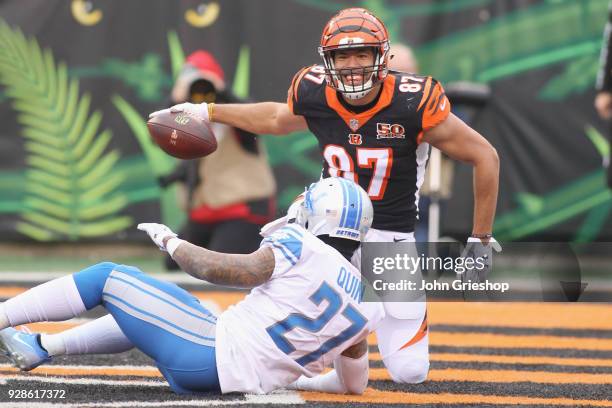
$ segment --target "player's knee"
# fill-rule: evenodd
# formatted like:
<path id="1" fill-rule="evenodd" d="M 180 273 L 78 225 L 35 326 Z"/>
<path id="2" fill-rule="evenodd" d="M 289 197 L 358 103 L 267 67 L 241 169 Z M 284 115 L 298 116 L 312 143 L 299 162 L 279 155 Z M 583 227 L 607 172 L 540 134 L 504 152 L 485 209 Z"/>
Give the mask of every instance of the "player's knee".
<path id="1" fill-rule="evenodd" d="M 426 380 L 429 370 L 429 360 L 426 358 L 399 358 L 391 356 L 383 361 L 387 368 L 392 379 L 395 383 L 415 384 L 424 382 Z"/>
<path id="2" fill-rule="evenodd" d="M 102 300 L 102 291 L 107 279 L 110 274 L 117 266 L 117 264 L 110 262 L 103 262 L 91 266 L 76 273 L 73 276 L 77 289 L 86 308 L 90 309 L 100 304 Z"/>

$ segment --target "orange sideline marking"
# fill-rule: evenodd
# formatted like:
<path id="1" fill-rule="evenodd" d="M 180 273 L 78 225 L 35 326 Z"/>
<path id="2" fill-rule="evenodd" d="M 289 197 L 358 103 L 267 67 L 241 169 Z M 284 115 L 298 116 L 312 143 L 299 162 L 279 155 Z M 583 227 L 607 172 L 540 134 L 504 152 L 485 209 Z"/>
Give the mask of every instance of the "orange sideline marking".
<path id="1" fill-rule="evenodd" d="M 612 367 L 612 359 L 567 358 L 561 357 L 537 356 L 521 356 L 489 355 L 459 354 L 447 353 L 433 353 L 429 355 L 432 361 L 451 362 L 487 362 L 496 363 L 527 364 L 531 365 L 542 364 L 576 366 Z M 371 353 L 369 358 L 373 361 L 375 356 L 380 359 L 379 353 Z"/>
<path id="2" fill-rule="evenodd" d="M 559 372 L 532 371 L 512 370 L 482 370 L 460 369 L 435 369 L 429 371 L 428 381 L 464 381 L 494 383 L 503 383 L 526 382 L 554 384 L 571 384 L 575 383 L 590 384 L 612 384 L 612 374 L 573 373 Z M 375 368 L 370 370 L 369 380 L 391 380 L 390 376 L 385 368 Z"/>
<path id="3" fill-rule="evenodd" d="M 603 304 L 569 303 L 518 303 L 508 302 L 492 303 L 470 302 L 466 303 L 458 302 L 431 302 L 427 304 L 429 324 L 442 324 L 476 326 L 496 326 L 546 328 L 591 329 L 612 329 L 612 321 L 609 317 L 612 313 L 612 306 Z"/>
<path id="4" fill-rule="evenodd" d="M 536 335 L 511 335 L 491 333 L 459 333 L 441 332 L 433 330 L 429 335 L 429 339 L 430 345 L 465 347 L 508 348 L 566 349 L 595 350 L 612 350 L 612 339 L 590 338 L 558 336 Z M 368 335 L 368 345 L 377 345 L 375 334 Z"/>
<path id="5" fill-rule="evenodd" d="M 515 303 L 507 302 L 493 303 L 471 302 L 466 303 L 458 302 L 429 302 L 428 307 L 428 319 L 430 324 L 446 324 L 472 326 L 497 326 L 543 328 L 594 329 L 607 329 L 612 330 L 612 319 L 608 319 L 612 311 L 612 306 L 601 304 L 588 304 L 574 303 L 570 304 L 548 303 Z M 244 298 L 246 294 L 238 292 L 201 291 L 192 291 L 191 293 L 202 299 L 216 302 L 222 310 Z M 15 286 L 0 287 L 0 297 L 8 298 L 17 295 L 28 288 Z"/>
<path id="6" fill-rule="evenodd" d="M 91 367 L 85 368 L 72 368 L 59 366 L 43 365 L 30 371 L 30 373 L 40 375 L 82 376 L 133 376 L 162 378 L 161 372 L 154 367 L 143 367 L 141 370 L 136 368 L 132 369 L 118 368 L 120 369 Z M 2 367 L 0 372 L 9 373 L 21 372 L 17 368 L 11 367 Z"/>
<path id="7" fill-rule="evenodd" d="M 458 333 L 438 332 L 432 331 L 429 336 L 431 345 L 439 345 L 463 347 L 511 348 L 565 349 L 596 350 L 612 350 L 612 339 L 569 337 L 538 335 L 511 335 L 487 333 Z"/>
<path id="8" fill-rule="evenodd" d="M 403 392 L 384 391 L 368 388 L 364 394 L 360 396 L 352 395 L 344 395 L 309 392 L 300 392 L 301 397 L 307 401 L 318 402 L 366 403 L 375 404 L 438 404 L 442 403 L 447 404 L 488 404 L 525 405 L 529 406 L 534 405 L 546 405 L 569 406 L 573 407 L 583 405 L 602 407 L 612 407 L 612 401 L 589 400 L 585 399 L 578 400 L 565 398 L 548 398 L 513 396 L 499 396 L 464 394 L 452 394 L 448 393 L 434 394 L 423 394 Z"/>

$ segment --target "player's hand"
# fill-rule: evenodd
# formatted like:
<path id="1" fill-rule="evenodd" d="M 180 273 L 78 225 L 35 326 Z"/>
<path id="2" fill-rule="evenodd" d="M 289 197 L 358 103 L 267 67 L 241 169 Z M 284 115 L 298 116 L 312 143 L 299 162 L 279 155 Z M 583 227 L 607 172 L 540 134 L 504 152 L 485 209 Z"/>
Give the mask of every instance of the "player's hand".
<path id="1" fill-rule="evenodd" d="M 603 119 L 610 119 L 612 116 L 612 93 L 604 91 L 597 93 L 594 105 L 599 115 Z"/>
<path id="2" fill-rule="evenodd" d="M 473 283 L 484 282 L 487 278 L 491 270 L 493 259 L 493 251 L 497 252 L 501 252 L 502 248 L 500 244 L 492 236 L 486 244 L 479 238 L 469 237 L 466 246 L 461 256 L 464 260 L 464 265 L 467 259 L 473 259 L 470 263 L 470 268 L 466 267 L 464 273 L 458 273 L 461 277 L 462 281 L 466 282 L 471 280 Z"/>
<path id="3" fill-rule="evenodd" d="M 167 237 L 172 238 L 178 235 L 165 225 L 156 223 L 139 223 L 136 229 L 146 232 L 153 241 L 162 251 L 166 251 L 164 240 Z"/>
<path id="4" fill-rule="evenodd" d="M 174 113 L 184 112 L 203 121 L 208 122 L 210 121 L 209 118 L 208 104 L 204 102 L 199 104 L 187 103 L 178 104 L 166 109 L 160 110 L 149 114 L 149 120 L 160 114 L 169 112 Z"/>

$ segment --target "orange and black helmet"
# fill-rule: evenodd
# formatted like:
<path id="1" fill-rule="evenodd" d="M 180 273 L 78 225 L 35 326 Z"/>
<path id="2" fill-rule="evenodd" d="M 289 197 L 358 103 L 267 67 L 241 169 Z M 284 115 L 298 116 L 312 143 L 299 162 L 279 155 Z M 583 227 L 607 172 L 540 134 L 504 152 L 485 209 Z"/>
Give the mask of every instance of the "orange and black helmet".
<path id="1" fill-rule="evenodd" d="M 388 33 L 384 23 L 369 11 L 362 8 L 349 8 L 340 11 L 330 19 L 323 31 L 318 51 L 323 60 L 328 85 L 352 98 L 360 98 L 369 92 L 375 84 L 384 79 L 388 72 L 387 68 L 389 47 Z M 336 50 L 361 48 L 370 47 L 374 50 L 374 61 L 373 66 L 366 68 L 359 68 L 364 79 L 363 83 L 357 87 L 343 82 L 342 75 L 350 74 L 344 69 L 335 69 L 333 55 Z"/>

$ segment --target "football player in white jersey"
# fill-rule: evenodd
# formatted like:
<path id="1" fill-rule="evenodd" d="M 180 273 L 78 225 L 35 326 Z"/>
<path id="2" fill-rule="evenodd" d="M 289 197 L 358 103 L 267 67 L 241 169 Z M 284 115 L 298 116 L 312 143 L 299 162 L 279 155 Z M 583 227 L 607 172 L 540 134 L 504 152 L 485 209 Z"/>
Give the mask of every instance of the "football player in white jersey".
<path id="1" fill-rule="evenodd" d="M 361 303 L 364 288 L 359 271 L 348 261 L 371 226 L 373 211 L 367 193 L 353 182 L 337 178 L 328 178 L 311 185 L 300 204 L 293 208 L 295 223 L 276 223 L 265 230 L 260 249 L 248 255 L 222 254 L 193 245 L 180 239 L 163 224 L 139 224 L 162 250 L 166 250 L 186 273 L 212 283 L 253 289 L 246 298 L 216 317 L 187 292 L 175 285 L 157 280 L 133 267 L 105 262 L 30 289 L 0 305 L 0 346 L 19 368 L 29 370 L 57 355 L 72 351 L 76 354 L 121 351 L 136 347 L 152 358 L 174 391 L 180 393 L 210 391 L 264 393 L 290 385 L 300 377 L 315 377 L 327 366 L 334 365 L 337 370 L 318 378 L 321 391 L 363 393 L 368 377 L 367 336 L 385 316 L 381 303 Z M 26 334 L 11 327 L 39 321 L 59 321 L 72 318 L 98 305 L 105 307 L 111 314 L 85 325 L 56 335 Z"/>

